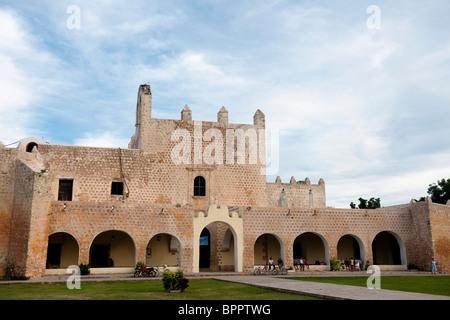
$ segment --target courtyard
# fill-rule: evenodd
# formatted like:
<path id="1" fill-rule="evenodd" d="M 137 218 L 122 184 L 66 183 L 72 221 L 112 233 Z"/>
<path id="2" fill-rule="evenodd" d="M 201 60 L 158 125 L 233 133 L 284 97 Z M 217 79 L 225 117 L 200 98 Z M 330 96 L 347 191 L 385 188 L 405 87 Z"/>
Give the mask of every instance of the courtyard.
<path id="1" fill-rule="evenodd" d="M 381 278 L 381 289 L 370 290 L 365 286 L 370 275 L 363 272 L 341 272 L 298 272 L 285 276 L 255 276 L 243 273 L 210 272 L 197 274 L 186 274 L 189 281 L 189 286 L 184 293 L 173 294 L 165 292 L 162 284 L 161 277 L 153 278 L 135 278 L 131 275 L 99 275 L 81 276 L 81 290 L 69 290 L 67 286 L 68 276 L 48 276 L 36 279 L 19 281 L 0 280 L 0 300 L 222 300 L 308 300 L 312 299 L 339 300 L 450 300 L 450 275 L 431 275 L 427 272 L 400 272 L 396 271 L 384 272 Z"/>

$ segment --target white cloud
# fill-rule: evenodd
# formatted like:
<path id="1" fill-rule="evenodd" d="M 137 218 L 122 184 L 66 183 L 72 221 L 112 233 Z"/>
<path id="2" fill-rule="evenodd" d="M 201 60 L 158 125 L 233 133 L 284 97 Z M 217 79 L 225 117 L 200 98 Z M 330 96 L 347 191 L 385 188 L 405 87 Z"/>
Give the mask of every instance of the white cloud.
<path id="1" fill-rule="evenodd" d="M 108 131 L 103 131 L 101 132 L 91 133 L 87 133 L 81 138 L 77 138 L 74 144 L 78 146 L 96 147 L 113 148 L 127 148 L 130 141 L 130 139 L 125 138 L 121 136 L 117 135 L 117 133 Z"/>
<path id="2" fill-rule="evenodd" d="M 186 2 L 140 1 L 128 3 L 116 1 L 77 1 L 81 11 L 81 30 L 66 29 L 66 3 L 46 1 L 40 6 L 12 4 L 16 11 L 0 9 L 0 69 L 0 110 L 5 114 L 0 119 L 0 138 L 6 142 L 14 140 L 16 135 L 38 135 L 35 131 L 47 131 L 50 136 L 79 145 L 111 147 L 126 147 L 132 133 L 138 85 L 148 82 L 153 86 L 153 117 L 172 118 L 187 103 L 192 110 L 194 119 L 214 120 L 222 104 L 227 107 L 231 122 L 251 123 L 254 112 L 259 108 L 265 113 L 267 126 L 282 129 L 280 152 L 287 157 L 279 171 L 284 181 L 292 175 L 309 176 L 313 182 L 325 178 L 330 204 L 339 203 L 341 199 L 356 201 L 359 196 L 381 196 L 383 203 L 412 197 L 434 180 L 427 167 L 433 165 L 444 176 L 449 166 L 431 160 L 449 154 L 448 121 L 445 117 L 450 99 L 447 88 L 450 77 L 448 65 L 450 54 L 444 3 L 410 1 L 407 7 L 386 1 L 380 3 L 382 23 L 380 30 L 369 30 L 366 25 L 367 14 L 365 5 L 324 4 L 320 2 L 288 2 L 275 0 L 263 4 L 257 1 L 225 3 L 208 3 L 201 6 Z M 40 24 L 33 31 L 32 22 Z"/>
<path id="3" fill-rule="evenodd" d="M 22 68 L 17 58 L 32 53 L 32 50 L 28 44 L 27 37 L 21 26 L 20 22 L 13 12 L 0 9 L 0 21 L 2 21 L 2 26 L 0 29 L 0 71 L 0 111 L 2 115 L 0 118 L 0 137 L 6 143 L 12 143 L 31 134 L 27 126 L 31 119 L 29 112 L 35 93 L 35 79 L 29 76 L 25 68 Z"/>

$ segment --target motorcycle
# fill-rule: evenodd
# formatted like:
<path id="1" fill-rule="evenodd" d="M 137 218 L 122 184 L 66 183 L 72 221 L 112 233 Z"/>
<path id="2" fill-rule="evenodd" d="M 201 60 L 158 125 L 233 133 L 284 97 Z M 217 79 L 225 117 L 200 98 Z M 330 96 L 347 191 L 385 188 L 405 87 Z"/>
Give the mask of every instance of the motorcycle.
<path id="1" fill-rule="evenodd" d="M 156 277 L 159 275 L 159 271 L 156 268 L 152 267 L 148 267 L 142 266 L 137 270 L 135 271 L 134 276 L 135 277 L 145 276 L 152 277 Z"/>

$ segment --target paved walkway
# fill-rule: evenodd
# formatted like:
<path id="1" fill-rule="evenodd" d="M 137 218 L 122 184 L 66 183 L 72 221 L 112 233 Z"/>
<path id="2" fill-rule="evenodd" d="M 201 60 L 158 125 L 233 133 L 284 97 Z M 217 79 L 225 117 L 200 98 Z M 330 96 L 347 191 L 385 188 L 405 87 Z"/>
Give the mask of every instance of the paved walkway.
<path id="1" fill-rule="evenodd" d="M 291 280 L 272 276 L 255 276 L 251 274 L 218 272 L 206 272 L 198 274 L 185 274 L 190 279 L 206 279 L 208 278 L 223 281 L 235 282 L 278 291 L 335 300 L 450 300 L 450 297 L 446 296 L 433 295 L 390 290 L 376 289 L 369 289 L 365 287 L 361 287 L 312 282 L 308 281 Z M 148 281 L 161 280 L 161 277 L 155 278 L 135 278 L 129 274 L 113 274 L 109 275 L 97 275 L 83 276 L 81 281 Z M 283 277 L 328 277 L 332 276 L 336 277 L 359 276 L 367 278 L 369 275 L 363 272 L 300 272 Z M 49 276 L 21 281 L 0 281 L 0 285 L 23 283 L 41 283 L 66 282 L 69 275 L 62 275 L 60 276 Z M 383 272 L 383 277 L 396 276 L 429 276 L 431 273 L 421 272 Z"/>
<path id="2" fill-rule="evenodd" d="M 220 276 L 213 279 L 225 281 L 236 282 L 283 292 L 306 295 L 320 298 L 336 300 L 450 300 L 450 297 L 426 294 L 390 290 L 376 289 L 369 289 L 365 287 L 361 287 L 304 281 L 283 279 L 279 277 L 255 276 L 251 277 L 247 276 Z"/>

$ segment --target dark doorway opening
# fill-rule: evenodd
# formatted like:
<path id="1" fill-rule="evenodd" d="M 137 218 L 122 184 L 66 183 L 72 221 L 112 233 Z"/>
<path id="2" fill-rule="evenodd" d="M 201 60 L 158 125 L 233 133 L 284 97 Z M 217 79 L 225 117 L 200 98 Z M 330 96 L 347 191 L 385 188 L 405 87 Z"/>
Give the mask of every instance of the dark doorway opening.
<path id="1" fill-rule="evenodd" d="M 210 268 L 210 258 L 211 254 L 210 249 L 211 245 L 210 244 L 210 233 L 208 229 L 204 228 L 200 236 L 200 255 L 199 268 Z"/>
<path id="2" fill-rule="evenodd" d="M 53 268 L 58 267 L 58 269 L 60 265 L 61 251 L 62 243 L 50 243 L 48 244 L 46 268 Z"/>
<path id="3" fill-rule="evenodd" d="M 396 238 L 390 233 L 385 231 L 378 234 L 373 241 L 372 246 L 372 253 L 374 261 L 374 264 L 387 265 L 402 265 L 400 247 L 398 242 Z"/>
<path id="4" fill-rule="evenodd" d="M 103 245 L 98 244 L 100 245 L 93 245 L 91 248 L 90 256 L 91 266 L 93 268 L 102 268 L 109 267 L 110 249 L 110 245 L 107 244 Z"/>

